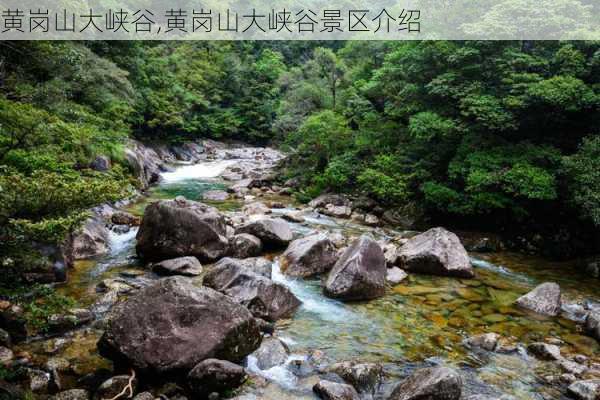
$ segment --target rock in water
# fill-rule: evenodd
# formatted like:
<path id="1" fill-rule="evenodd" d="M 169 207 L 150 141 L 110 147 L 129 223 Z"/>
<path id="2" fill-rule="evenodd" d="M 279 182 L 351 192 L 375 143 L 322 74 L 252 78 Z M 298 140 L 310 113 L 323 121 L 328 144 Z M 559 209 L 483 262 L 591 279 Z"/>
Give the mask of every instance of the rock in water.
<path id="1" fill-rule="evenodd" d="M 137 235 L 137 253 L 141 258 L 152 261 L 160 261 L 166 259 L 187 256 L 195 256 L 203 262 L 208 262 L 216 260 L 224 256 L 228 249 L 228 241 L 226 237 L 225 218 L 214 208 L 198 202 L 189 201 L 184 198 L 179 197 L 174 200 L 160 201 L 153 203 L 146 207 L 140 228 Z"/>
<path id="2" fill-rule="evenodd" d="M 529 352 L 530 352 L 540 359 L 545 360 L 562 360 L 561 352 L 560 348 L 556 345 L 549 344 L 541 342 L 535 342 L 530 344 L 529 344 L 527 348 Z"/>
<path id="3" fill-rule="evenodd" d="M 300 277 L 307 277 L 326 272 L 330 270 L 336 262 L 337 256 L 337 251 L 333 243 L 322 233 L 311 235 L 292 241 L 280 259 L 281 271 L 288 275 Z"/>
<path id="4" fill-rule="evenodd" d="M 457 400 L 461 397 L 462 384 L 462 380 L 456 371 L 446 367 L 433 367 L 419 370 L 403 381 L 393 390 L 389 400 Z"/>
<path id="5" fill-rule="evenodd" d="M 207 272 L 204 277 L 204 285 L 219 291 L 223 291 L 229 285 L 232 280 L 242 273 L 250 273 L 268 278 L 271 277 L 270 265 L 257 263 L 255 264 L 247 263 L 246 260 L 242 260 L 226 257 L 215 264 L 209 267 Z"/>
<path id="6" fill-rule="evenodd" d="M 266 247 L 282 247 L 287 245 L 293 238 L 292 232 L 287 222 L 280 218 L 264 218 L 243 225 L 236 230 L 236 234 L 246 233 L 258 237 Z"/>
<path id="7" fill-rule="evenodd" d="M 386 274 L 386 279 L 390 284 L 395 285 L 401 282 L 409 276 L 401 269 L 397 267 L 391 267 L 393 268 L 388 268 Z"/>
<path id="8" fill-rule="evenodd" d="M 600 399 L 600 379 L 593 379 L 580 381 L 575 382 L 569 386 L 567 390 L 570 395 L 579 400 L 596 400 Z"/>
<path id="9" fill-rule="evenodd" d="M 105 254 L 109 251 L 109 231 L 104 221 L 99 217 L 94 217 L 88 219 L 84 225 L 75 233 L 73 240 L 73 253 L 74 259 L 84 259 L 99 256 Z"/>
<path id="10" fill-rule="evenodd" d="M 596 339 L 596 340 L 600 341 L 600 313 L 590 312 L 586 318 L 586 329 L 587 333 Z"/>
<path id="11" fill-rule="evenodd" d="M 358 239 L 343 253 L 330 272 L 323 292 L 330 297 L 345 300 L 363 300 L 376 298 L 384 295 L 385 291 L 386 266 L 383 252 L 381 248 L 374 240 L 364 234 Z"/>
<path id="12" fill-rule="evenodd" d="M 261 340 L 261 335 L 255 319 L 248 310 L 231 299 L 207 287 L 196 287 L 185 278 L 179 277 L 170 277 L 161 280 L 119 304 L 113 309 L 104 334 L 97 345 L 101 354 L 119 364 L 130 365 L 143 372 L 154 373 L 186 373 L 204 359 L 215 358 L 238 362 L 259 347 Z"/>
<path id="13" fill-rule="evenodd" d="M 362 363 L 350 361 L 336 363 L 331 365 L 328 370 L 338 375 L 353 386 L 359 393 L 366 393 L 375 394 L 378 389 L 383 377 L 383 368 L 381 364 L 373 363 Z"/>
<path id="14" fill-rule="evenodd" d="M 316 384 L 314 385 L 313 390 L 321 399 L 326 400 L 359 400 L 359 396 L 355 389 L 350 385 L 341 383 L 337 383 L 325 380 L 321 380 Z"/>
<path id="15" fill-rule="evenodd" d="M 239 234 L 233 236 L 230 240 L 230 252 L 232 257 L 239 258 L 245 258 L 257 256 L 261 253 L 262 249 L 262 243 L 258 237 L 248 234 Z"/>
<path id="16" fill-rule="evenodd" d="M 251 354 L 256 360 L 256 366 L 261 370 L 266 370 L 278 365 L 284 364 L 288 358 L 290 353 L 288 346 L 284 342 L 274 337 L 264 339 L 258 350 Z"/>
<path id="17" fill-rule="evenodd" d="M 538 286 L 528 293 L 520 297 L 516 300 L 516 304 L 521 307 L 535 312 L 539 314 L 550 316 L 556 316 L 560 313 L 561 307 L 561 291 L 559 285 L 555 283 L 547 282 Z"/>
<path id="18" fill-rule="evenodd" d="M 456 235 L 438 226 L 412 238 L 399 249 L 398 256 L 399 266 L 406 271 L 413 272 L 444 276 L 449 276 L 463 278 L 472 278 L 474 274 L 467 252 Z"/>
<path id="19" fill-rule="evenodd" d="M 188 256 L 190 257 L 183 257 L 167 260 L 152 264 L 152 270 L 159 275 L 171 275 L 194 276 L 199 276 L 202 272 L 202 267 L 199 261 L 194 257 Z"/>
<path id="20" fill-rule="evenodd" d="M 192 369 L 188 375 L 188 383 L 193 392 L 201 396 L 205 396 L 213 392 L 220 393 L 234 389 L 242 385 L 246 378 L 246 373 L 243 367 L 225 360 L 212 359 L 208 359 L 201 362 Z"/>

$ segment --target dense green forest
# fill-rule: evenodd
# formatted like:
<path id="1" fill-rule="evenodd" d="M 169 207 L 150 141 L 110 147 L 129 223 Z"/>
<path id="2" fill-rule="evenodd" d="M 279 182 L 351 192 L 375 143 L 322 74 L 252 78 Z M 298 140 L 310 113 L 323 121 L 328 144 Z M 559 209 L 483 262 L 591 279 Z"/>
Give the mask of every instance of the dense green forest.
<path id="1" fill-rule="evenodd" d="M 433 42 L 51 42 L 2 42 L 0 48 L 0 221 L 3 249 L 17 249 L 27 240 L 56 241 L 85 218 L 86 207 L 126 196 L 135 184 L 122 161 L 125 139 L 181 141 L 203 138 L 228 139 L 283 146 L 291 152 L 285 175 L 302 179 L 296 196 L 304 201 L 326 191 L 361 193 L 387 208 L 410 208 L 448 225 L 488 231 L 547 233 L 557 254 L 574 256 L 593 249 L 600 227 L 600 42 L 459 42 L 437 41 Z M 88 167 L 98 154 L 108 155 L 116 166 L 108 173 L 97 173 Z"/>

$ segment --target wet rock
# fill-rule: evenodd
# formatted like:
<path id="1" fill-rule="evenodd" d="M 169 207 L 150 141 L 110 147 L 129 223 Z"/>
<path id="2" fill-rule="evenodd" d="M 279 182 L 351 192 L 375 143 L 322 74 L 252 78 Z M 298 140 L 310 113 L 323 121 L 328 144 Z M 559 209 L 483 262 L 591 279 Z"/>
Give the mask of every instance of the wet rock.
<path id="1" fill-rule="evenodd" d="M 473 336 L 465 340 L 465 345 L 470 348 L 479 348 L 488 351 L 495 351 L 497 347 L 500 337 L 500 335 L 493 333 L 482 334 Z"/>
<path id="2" fill-rule="evenodd" d="M 567 373 L 572 374 L 578 377 L 580 377 L 588 370 L 585 366 L 575 362 L 564 359 L 560 359 L 559 361 L 559 365 L 561 369 Z"/>
<path id="3" fill-rule="evenodd" d="M 391 268 L 397 264 L 398 258 L 398 246 L 397 246 L 393 243 L 382 243 L 381 246 L 384 253 L 385 261 L 386 259 L 386 264 L 388 268 Z"/>
<path id="4" fill-rule="evenodd" d="M 325 380 L 321 380 L 316 384 L 314 385 L 313 390 L 321 399 L 326 400 L 359 400 L 359 396 L 355 389 L 351 385 L 340 383 L 333 382 Z"/>
<path id="5" fill-rule="evenodd" d="M 559 285 L 547 282 L 540 285 L 528 293 L 520 297 L 516 300 L 516 304 L 520 307 L 533 311 L 539 314 L 551 316 L 556 316 L 560 313 L 561 307 L 561 291 Z"/>
<path id="6" fill-rule="evenodd" d="M 90 396 L 89 392 L 83 389 L 73 389 L 64 391 L 58 393 L 52 397 L 52 400 L 89 400 Z"/>
<path id="7" fill-rule="evenodd" d="M 350 246 L 343 254 L 336 263 L 330 272 L 325 285 L 324 292 L 329 297 L 345 300 L 363 300 L 376 298 L 382 296 L 385 292 L 385 281 L 386 271 L 385 260 L 382 249 L 374 240 L 367 236 L 363 235 Z"/>
<path id="8" fill-rule="evenodd" d="M 173 275 L 179 275 L 192 277 L 200 275 L 203 271 L 202 266 L 196 257 L 189 256 L 187 257 L 183 257 L 167 260 L 152 264 L 152 269 L 155 273 L 166 276 Z"/>
<path id="9" fill-rule="evenodd" d="M 229 195 L 226 191 L 220 190 L 210 190 L 205 192 L 204 191 L 202 198 L 206 201 L 225 201 L 229 199 Z"/>
<path id="10" fill-rule="evenodd" d="M 331 204 L 327 204 L 324 209 L 321 209 L 321 212 L 326 215 L 337 218 L 349 218 L 352 214 L 352 209 L 348 206 L 338 206 Z"/>
<path id="11" fill-rule="evenodd" d="M 249 309 L 254 316 L 271 322 L 283 318 L 290 317 L 300 305 L 301 303 L 286 286 L 276 283 L 265 277 L 246 270 L 239 263 L 230 262 L 214 266 L 205 276 L 204 284 L 222 292 Z"/>
<path id="12" fill-rule="evenodd" d="M 208 270 L 204 277 L 204 285 L 219 291 L 225 290 L 229 285 L 239 274 L 248 273 L 265 277 L 270 279 L 271 275 L 271 265 L 266 259 L 256 258 L 254 263 L 252 260 L 242 260 L 227 257 L 222 259 L 217 263 L 212 266 L 208 267 Z M 267 262 L 261 262 L 258 260 L 264 260 Z"/>
<path id="13" fill-rule="evenodd" d="M 243 367 L 225 360 L 212 359 L 208 359 L 201 362 L 190 371 L 187 378 L 189 386 L 193 392 L 199 395 L 206 395 L 214 392 L 221 393 L 234 389 L 242 385 L 246 378 L 246 373 Z"/>
<path id="14" fill-rule="evenodd" d="M 391 267 L 393 268 L 388 268 L 386 274 L 386 279 L 390 284 L 395 285 L 401 282 L 408 277 L 407 273 L 405 272 L 401 269 L 397 267 Z"/>
<path id="15" fill-rule="evenodd" d="M 94 217 L 88 219 L 84 225 L 75 234 L 73 240 L 73 255 L 74 259 L 86 259 L 106 254 L 109 250 L 109 231 L 104 221 L 98 217 Z"/>
<path id="16" fill-rule="evenodd" d="M 460 398 L 462 389 L 462 379 L 456 371 L 446 367 L 432 367 L 418 370 L 409 377 L 400 383 L 393 391 L 389 400 L 423 400 L 427 399 L 436 400 L 457 400 Z"/>
<path id="17" fill-rule="evenodd" d="M 176 373 L 183 370 L 187 372 L 202 360 L 215 357 L 226 360 L 239 361 L 259 347 L 261 340 L 261 335 L 255 320 L 250 312 L 231 299 L 207 287 L 196 287 L 186 279 L 181 277 L 170 277 L 160 280 L 155 284 L 142 290 L 116 306 L 113 310 L 105 332 L 98 344 L 100 354 L 118 363 L 131 365 L 140 370 L 159 373 Z"/>
<path id="18" fill-rule="evenodd" d="M 110 399 L 114 397 L 120 393 L 127 388 L 125 393 L 124 398 L 131 398 L 135 392 L 137 387 L 137 378 L 130 379 L 133 377 L 126 375 L 118 375 L 113 377 L 112 377 L 101 384 L 94 394 L 94 399 L 97 400 Z M 131 382 L 131 389 L 128 388 L 128 386 Z"/>
<path id="19" fill-rule="evenodd" d="M 449 276 L 463 278 L 472 278 L 474 274 L 468 255 L 457 236 L 453 233 L 439 227 L 431 229 L 408 240 L 400 249 L 398 253 L 398 258 L 399 266 L 407 271 L 444 276 Z"/>
<path id="20" fill-rule="evenodd" d="M 600 313 L 594 312 L 590 312 L 587 317 L 585 324 L 586 332 L 600 342 Z"/>
<path id="21" fill-rule="evenodd" d="M 280 259 L 281 271 L 288 275 L 299 277 L 307 277 L 326 272 L 332 268 L 337 259 L 337 251 L 334 245 L 324 234 L 319 233 L 311 235 L 292 241 Z"/>
<path id="22" fill-rule="evenodd" d="M 278 365 L 284 364 L 288 358 L 290 353 L 287 345 L 279 339 L 272 337 L 264 340 L 259 348 L 255 352 L 251 354 L 256 360 L 256 366 L 262 370 L 266 370 Z"/>
<path id="23" fill-rule="evenodd" d="M 0 364 L 6 365 L 10 363 L 13 360 L 14 356 L 12 350 L 6 347 L 2 346 L 0 346 Z"/>
<path id="24" fill-rule="evenodd" d="M 266 247 L 282 247 L 287 245 L 293 238 L 292 232 L 287 222 L 279 218 L 264 218 L 259 220 L 245 224 L 236 229 L 236 234 L 246 233 L 258 237 Z"/>
<path id="25" fill-rule="evenodd" d="M 300 212 L 287 212 L 283 214 L 282 213 L 281 218 L 290 222 L 298 223 L 302 223 L 305 222 L 305 219 Z"/>
<path id="26" fill-rule="evenodd" d="M 118 225 L 139 226 L 141 221 L 140 218 L 129 213 L 121 211 L 118 211 L 112 214 L 111 219 L 112 223 Z"/>
<path id="27" fill-rule="evenodd" d="M 374 394 L 378 389 L 383 377 L 383 369 L 382 365 L 375 363 L 364 363 L 348 361 L 332 364 L 328 369 L 328 370 L 338 375 L 347 382 L 351 384 L 359 393 L 369 393 Z"/>
<path id="28" fill-rule="evenodd" d="M 111 161 L 109 157 L 103 155 L 99 155 L 90 163 L 89 167 L 94 170 L 100 172 L 105 172 L 111 169 Z"/>
<path id="29" fill-rule="evenodd" d="M 575 382 L 570 385 L 567 389 L 568 393 L 573 397 L 579 400 L 596 400 L 600 399 L 600 379 L 595 379 L 593 380 L 584 380 Z"/>
<path id="30" fill-rule="evenodd" d="M 4 331 L 8 333 L 12 341 L 18 342 L 23 340 L 27 337 L 26 318 L 25 320 L 24 310 L 18 305 L 5 301 L 0 301 L 0 326 Z"/>
<path id="31" fill-rule="evenodd" d="M 350 206 L 350 201 L 346 196 L 337 194 L 323 194 L 314 199 L 310 201 L 308 205 L 313 208 L 322 208 L 330 204 L 334 206 Z"/>
<path id="32" fill-rule="evenodd" d="M 154 400 L 155 398 L 152 394 L 152 393 L 145 391 L 147 392 L 142 392 L 136 395 L 133 399 L 134 400 Z"/>
<path id="33" fill-rule="evenodd" d="M 242 207 L 242 213 L 246 214 L 247 215 L 258 215 L 267 214 L 271 213 L 271 212 L 270 208 L 263 203 L 261 202 L 252 202 L 254 203 L 247 204 Z"/>
<path id="34" fill-rule="evenodd" d="M 229 245 L 226 235 L 225 217 L 214 208 L 197 202 L 189 201 L 179 196 L 174 200 L 158 201 L 147 206 L 144 215 L 137 237 L 136 251 L 141 258 L 152 261 L 160 261 L 166 259 L 187 256 L 194 256 L 204 263 L 216 260 L 224 256 L 228 249 Z"/>
<path id="35" fill-rule="evenodd" d="M 11 346 L 11 340 L 10 335 L 6 330 L 2 329 L 0 329 L 0 346 L 4 346 L 9 347 Z"/>
<path id="36" fill-rule="evenodd" d="M 555 345 L 540 342 L 536 342 L 528 345 L 527 350 L 538 358 L 544 360 L 558 360 L 562 359 L 561 352 L 559 347 Z"/>
<path id="37" fill-rule="evenodd" d="M 30 390 L 35 393 L 40 393 L 47 392 L 51 381 L 51 377 L 49 373 L 40 370 L 34 369 L 27 369 L 27 376 L 29 383 L 28 385 Z"/>
<path id="38" fill-rule="evenodd" d="M 59 333 L 68 331 L 76 328 L 90 322 L 94 319 L 93 313 L 87 309 L 72 309 L 64 314 L 57 314 L 51 315 L 48 319 L 48 331 L 54 333 Z"/>
<path id="39" fill-rule="evenodd" d="M 261 253 L 262 249 L 262 243 L 260 239 L 250 234 L 242 233 L 243 234 L 234 235 L 230 240 L 230 253 L 232 257 L 241 259 L 251 257 L 257 256 Z"/>

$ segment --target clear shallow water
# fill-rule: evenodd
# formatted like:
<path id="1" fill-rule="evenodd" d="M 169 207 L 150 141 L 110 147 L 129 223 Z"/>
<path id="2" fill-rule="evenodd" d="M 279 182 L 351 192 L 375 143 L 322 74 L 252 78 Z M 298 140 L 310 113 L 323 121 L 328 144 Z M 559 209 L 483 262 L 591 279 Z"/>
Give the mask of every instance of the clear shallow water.
<path id="1" fill-rule="evenodd" d="M 576 324 L 564 318 L 544 318 L 524 312 L 512 306 L 515 299 L 543 281 L 555 281 L 562 286 L 567 301 L 598 300 L 597 281 L 591 281 L 575 271 L 570 263 L 552 263 L 540 258 L 509 253 L 471 254 L 476 273 L 476 279 L 466 280 L 411 274 L 406 281 L 389 289 L 385 297 L 370 302 L 344 303 L 323 297 L 321 279 L 302 280 L 282 275 L 274 254 L 273 279 L 289 287 L 303 303 L 293 319 L 277 323 L 277 334 L 289 344 L 293 354 L 289 362 L 315 349 L 321 350 L 332 360 L 358 359 L 383 363 L 390 378 L 402 376 L 411 368 L 427 360 L 450 364 L 464 371 L 467 393 L 510 394 L 519 399 L 561 398 L 560 390 L 540 384 L 539 377 L 554 371 L 552 365 L 529 358 L 523 354 L 507 355 L 495 354 L 475 355 L 464 348 L 461 342 L 470 335 L 487 332 L 498 332 L 510 343 L 528 343 L 551 337 L 567 342 L 562 351 L 566 354 L 582 353 L 600 361 L 600 349 L 596 341 L 582 334 Z M 94 287 L 101 279 L 117 276 L 126 268 L 139 268 L 135 259 L 135 231 L 111 237 L 111 253 L 99 261 L 81 261 L 66 290 L 88 304 L 98 297 Z M 203 191 L 226 187 L 217 177 L 229 165 L 235 164 L 236 159 L 182 167 L 168 174 L 148 197 L 131 207 L 139 215 L 150 201 L 182 195 L 194 200 L 201 199 Z M 271 399 L 296 398 L 312 398 L 310 381 L 295 377 L 285 365 L 259 372 L 249 359 L 248 367 L 274 383 L 261 390 L 259 398 Z M 338 220 L 308 212 L 304 224 L 293 224 L 293 230 L 299 234 L 319 230 L 355 236 L 373 229 L 348 221 Z M 216 205 L 225 210 L 239 209 L 242 205 L 233 201 Z M 385 237 L 385 231 L 376 230 L 376 237 Z M 282 210 L 272 210 L 274 214 L 290 211 L 292 207 Z"/>

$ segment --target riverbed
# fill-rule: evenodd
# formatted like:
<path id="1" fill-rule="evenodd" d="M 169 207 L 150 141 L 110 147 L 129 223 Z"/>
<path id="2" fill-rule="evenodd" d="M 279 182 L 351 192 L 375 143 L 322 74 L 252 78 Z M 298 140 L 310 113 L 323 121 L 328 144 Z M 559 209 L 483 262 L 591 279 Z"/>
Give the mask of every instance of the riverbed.
<path id="1" fill-rule="evenodd" d="M 523 345 L 551 338 L 565 342 L 561 349 L 565 356 L 582 354 L 600 363 L 600 347 L 595 340 L 583 334 L 573 315 L 550 318 L 533 315 L 513 306 L 514 300 L 542 282 L 553 281 L 561 286 L 565 303 L 599 302 L 598 282 L 581 275 L 571 263 L 554 263 L 537 257 L 505 252 L 470 254 L 476 273 L 476 279 L 460 279 L 411 274 L 405 281 L 388 289 L 386 296 L 370 302 L 344 303 L 326 298 L 322 293 L 320 279 L 296 279 L 285 276 L 279 271 L 278 254 L 268 254 L 273 261 L 273 279 L 287 286 L 303 303 L 292 319 L 278 322 L 275 335 L 288 344 L 292 352 L 289 364 L 260 372 L 249 359 L 248 368 L 266 379 L 266 383 L 242 389 L 247 398 L 281 399 L 292 398 L 315 398 L 311 389 L 315 377 L 293 373 L 290 365 L 319 349 L 329 361 L 356 359 L 383 364 L 386 374 L 385 385 L 377 396 L 382 398 L 400 378 L 416 367 L 434 364 L 450 365 L 460 370 L 465 381 L 465 394 L 510 395 L 517 399 L 559 399 L 564 397 L 562 386 L 546 384 L 543 377 L 557 373 L 555 364 L 536 360 L 524 351 Z M 100 321 L 108 310 L 102 308 L 102 293 L 97 290 L 98 284 L 108 278 L 157 279 L 154 275 L 144 269 L 135 256 L 135 227 L 126 233 L 111 233 L 110 254 L 95 260 L 79 261 L 67 284 L 60 288 L 62 292 L 73 296 L 84 306 L 94 306 Z M 191 200 L 201 200 L 205 191 L 225 188 L 235 182 L 220 179 L 221 173 L 241 160 L 223 159 L 192 165 L 178 165 L 170 172 L 163 173 L 160 183 L 149 191 L 148 195 L 128 207 L 128 211 L 140 216 L 148 202 L 182 195 Z M 102 322 L 75 333 L 63 347 L 53 353 L 48 351 L 50 340 L 27 344 L 27 350 L 39 357 L 60 356 L 71 360 L 78 375 L 111 366 L 96 353 L 95 343 L 102 330 Z M 369 233 L 379 240 L 411 233 L 368 227 L 351 221 L 332 218 L 310 211 L 301 211 L 306 222 L 290 224 L 296 235 L 301 236 L 316 230 L 349 236 Z M 473 334 L 498 332 L 517 349 L 509 354 L 475 353 L 466 349 L 462 341 Z M 286 208 L 271 210 L 274 215 L 300 208 L 290 197 L 264 195 L 256 200 L 284 202 Z M 234 216 L 244 204 L 240 199 L 209 203 Z"/>

